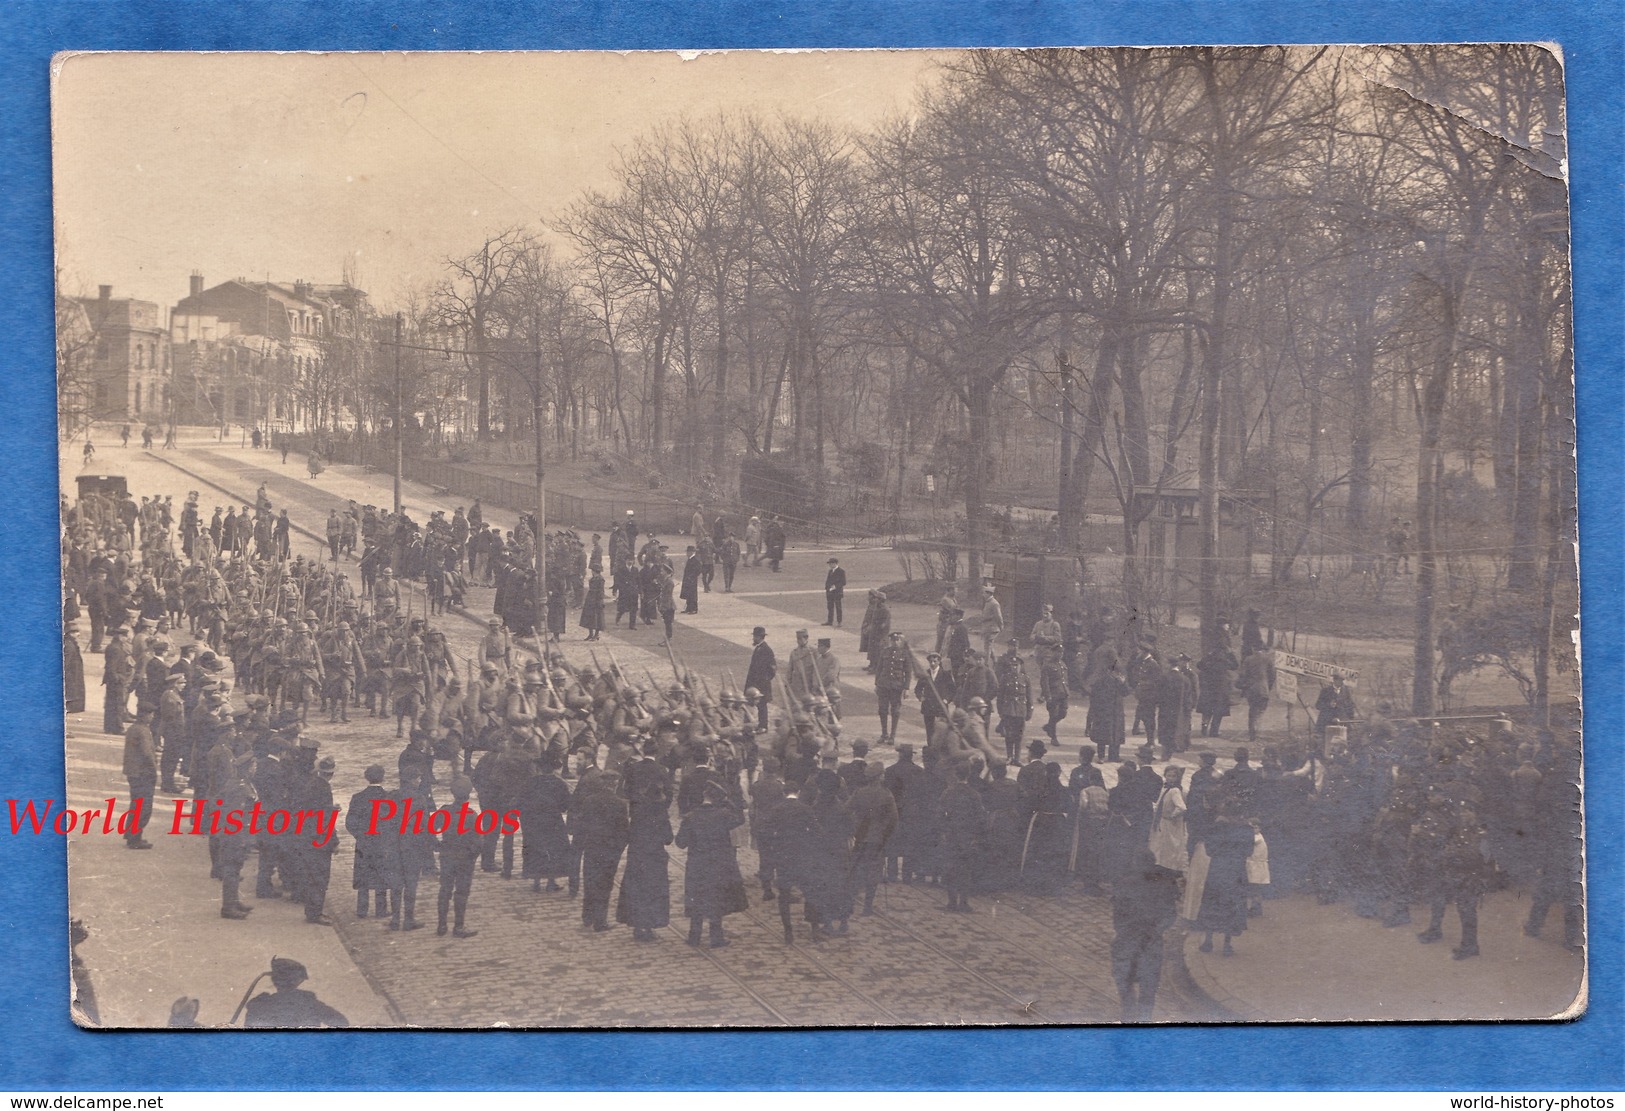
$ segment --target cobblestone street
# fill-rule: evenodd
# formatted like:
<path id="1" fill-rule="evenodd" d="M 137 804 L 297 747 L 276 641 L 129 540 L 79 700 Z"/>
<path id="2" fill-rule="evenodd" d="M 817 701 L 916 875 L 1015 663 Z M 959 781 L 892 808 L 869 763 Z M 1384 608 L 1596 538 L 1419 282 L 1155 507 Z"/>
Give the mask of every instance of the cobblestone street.
<path id="1" fill-rule="evenodd" d="M 581 927 L 579 901 L 561 893 L 532 893 L 529 882 L 477 872 L 469 915 L 478 936 L 465 940 L 387 931 L 375 918 L 357 919 L 350 885 L 352 842 L 346 837 L 334 861 L 327 906 L 344 947 L 379 998 L 364 1021 L 392 1021 L 421 1026 L 630 1027 L 1115 1023 L 1119 1011 L 1108 958 L 1111 929 L 1109 900 L 1072 892 L 1045 898 L 979 897 L 974 915 L 944 914 L 941 890 L 923 884 L 882 886 L 873 917 L 853 917 L 850 935 L 813 943 L 795 906 L 798 941 L 785 946 L 775 904 L 760 904 L 754 851 L 740 849 L 740 863 L 756 906 L 727 920 L 732 944 L 720 950 L 687 946 L 681 910 L 684 853 L 671 850 L 674 924 L 652 945 L 636 944 L 624 926 L 599 934 Z M 203 502 L 251 501 L 259 483 L 294 519 L 294 554 L 318 555 L 314 537 L 335 500 L 388 501 L 387 476 L 333 467 L 315 485 L 274 464 L 272 455 L 201 443 L 168 455 L 131 452 L 116 462 L 135 488 L 182 497 L 203 485 Z M 794 622 L 816 625 L 822 593 L 797 590 L 822 561 L 799 551 L 784 575 L 764 583 L 762 568 L 732 596 L 707 595 L 700 616 L 684 618 L 678 642 L 688 663 L 713 675 L 730 666 L 740 675 L 752 624 L 769 621 L 782 644 Z M 312 712 L 308 728 L 337 763 L 335 802 L 343 807 L 371 762 L 393 767 L 400 745 L 391 720 L 360 713 L 344 726 Z M 160 836 L 154 876 L 175 875 L 205 894 L 178 907 L 170 928 L 184 932 L 190 919 L 217 921 L 200 842 Z M 113 758 L 81 760 L 88 739 L 69 751 L 70 797 L 124 796 L 114 745 L 101 745 Z M 1156 1018 L 1170 1022 L 1221 1016 L 1168 964 Z M 283 907 L 228 928 L 257 937 L 270 952 L 313 935 Z M 654 634 L 616 632 L 611 646 L 628 672 L 670 670 Z M 473 655 L 490 591 L 473 589 L 467 618 L 453 613 L 439 621 L 455 653 Z M 871 735 L 872 686 L 855 664 L 847 672 L 849 740 Z M 74 908 L 95 926 L 98 913 L 114 913 L 114 893 L 82 877 L 75 866 Z M 431 489 L 407 484 L 408 512 L 451 507 Z M 929 636 L 926 607 L 902 607 L 898 624 L 918 636 Z M 426 876 L 418 895 L 419 917 L 432 922 L 437 884 Z M 847 563 L 885 573 L 889 552 L 852 553 Z M 197 987 L 154 987 L 142 1017 L 151 1022 L 157 1003 Z M 899 737 L 923 742 L 917 713 L 909 713 Z M 84 948 L 87 958 L 116 959 L 98 938 Z M 588 646 L 566 641 L 566 655 L 587 663 Z M 99 679 L 100 656 L 86 656 L 92 685 Z M 221 967 L 222 978 L 247 981 L 237 968 Z M 856 634 L 833 630 L 852 642 L 846 658 L 855 658 Z M 1179 937 L 1171 933 L 1168 951 L 1177 962 Z"/>

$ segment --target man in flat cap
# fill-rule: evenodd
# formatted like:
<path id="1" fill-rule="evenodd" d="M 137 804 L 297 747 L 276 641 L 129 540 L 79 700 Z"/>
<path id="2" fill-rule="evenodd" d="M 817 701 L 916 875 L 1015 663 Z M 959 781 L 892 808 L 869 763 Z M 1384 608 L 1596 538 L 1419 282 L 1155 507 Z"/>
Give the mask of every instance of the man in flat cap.
<path id="1" fill-rule="evenodd" d="M 448 931 L 448 915 L 454 923 L 453 936 L 460 938 L 473 937 L 478 931 L 465 928 L 465 917 L 476 865 L 482 854 L 484 838 L 475 830 L 475 808 L 469 807 L 462 832 L 458 830 L 459 816 L 473 792 L 473 784 L 467 777 L 458 776 L 450 785 L 452 800 L 444 810 L 450 816 L 444 833 L 440 835 L 440 884 L 438 896 L 438 936 L 445 936 Z"/>
<path id="2" fill-rule="evenodd" d="M 276 991 L 261 993 L 250 1000 L 246 1005 L 245 1026 L 249 1028 L 343 1028 L 351 1025 L 343 1014 L 320 1001 L 313 992 L 302 989 L 298 986 L 309 978 L 305 965 L 291 959 L 272 957 L 270 977 Z"/>
<path id="3" fill-rule="evenodd" d="M 330 878 L 332 858 L 338 842 L 337 830 L 322 846 L 313 845 L 313 836 L 294 836 L 286 848 L 286 862 L 291 866 L 297 880 L 295 900 L 303 904 L 306 921 L 311 924 L 332 925 L 332 919 L 325 914 L 325 902 Z M 299 770 L 289 776 L 289 806 L 291 810 L 330 811 L 334 808 L 330 782 L 337 765 L 331 756 L 312 762 L 316 748 L 306 747 L 308 740 L 301 737 Z"/>

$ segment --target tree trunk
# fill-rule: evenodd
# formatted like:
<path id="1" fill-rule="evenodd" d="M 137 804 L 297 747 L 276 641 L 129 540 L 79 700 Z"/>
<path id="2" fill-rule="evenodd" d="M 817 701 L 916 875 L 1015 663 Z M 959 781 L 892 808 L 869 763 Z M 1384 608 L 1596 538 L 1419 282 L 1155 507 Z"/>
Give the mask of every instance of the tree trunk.
<path id="1" fill-rule="evenodd" d="M 1433 714 L 1435 705 L 1434 663 L 1435 643 L 1434 623 L 1437 582 L 1437 474 L 1442 463 L 1441 444 L 1443 419 L 1456 346 L 1459 293 L 1442 289 L 1438 351 L 1422 391 L 1421 434 L 1417 462 L 1415 636 L 1413 646 L 1413 678 L 1412 713 L 1418 716 Z"/>
<path id="2" fill-rule="evenodd" d="M 1151 472 L 1149 435 L 1147 411 L 1142 383 L 1141 369 L 1147 338 L 1142 334 L 1132 333 L 1118 347 L 1118 385 L 1122 403 L 1126 456 L 1129 467 L 1131 484 L 1149 483 Z"/>
<path id="3" fill-rule="evenodd" d="M 983 373 L 973 373 L 967 385 L 968 455 L 964 484 L 964 494 L 969 576 L 972 583 L 979 583 L 984 576 L 983 561 L 983 546 L 986 541 L 986 468 L 993 381 Z"/>
<path id="4" fill-rule="evenodd" d="M 1073 517 L 1080 532 L 1085 521 L 1096 450 L 1104 450 L 1104 435 L 1111 394 L 1118 341 L 1116 331 L 1104 329 L 1101 336 L 1094 373 L 1087 384 L 1086 397 L 1083 407 L 1083 426 L 1078 436 L 1072 467 Z"/>
<path id="5" fill-rule="evenodd" d="M 715 374 L 715 411 L 712 415 L 711 458 L 711 471 L 721 480 L 726 466 L 727 450 L 727 431 L 730 412 L 728 373 L 728 351 L 726 295 L 720 287 L 716 292 L 716 316 L 717 338 Z"/>
<path id="6" fill-rule="evenodd" d="M 1376 354 L 1373 315 L 1363 310 L 1353 320 L 1354 333 L 1351 342 L 1351 375 L 1350 468 L 1346 530 L 1352 536 L 1359 536 L 1367 527 L 1371 501 L 1373 456 L 1376 422 L 1374 411 L 1375 400 Z"/>
<path id="7" fill-rule="evenodd" d="M 1527 592 L 1536 586 L 1542 541 L 1541 498 L 1546 458 L 1542 443 L 1544 406 L 1541 394 L 1545 375 L 1541 353 L 1545 343 L 1543 335 L 1541 245 L 1537 243 L 1529 248 L 1518 288 L 1518 304 L 1511 323 L 1516 330 L 1516 362 L 1505 370 L 1516 382 L 1507 382 L 1516 398 L 1516 477 L 1514 482 L 1511 521 L 1511 547 L 1507 578 L 1508 590 Z"/>

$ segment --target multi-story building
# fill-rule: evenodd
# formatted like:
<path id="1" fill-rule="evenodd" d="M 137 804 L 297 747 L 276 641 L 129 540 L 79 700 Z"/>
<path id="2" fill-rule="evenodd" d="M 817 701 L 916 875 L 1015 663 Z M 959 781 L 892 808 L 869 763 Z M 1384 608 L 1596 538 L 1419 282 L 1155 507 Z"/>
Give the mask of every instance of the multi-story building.
<path id="1" fill-rule="evenodd" d="M 191 274 L 189 295 L 171 309 L 169 331 L 177 392 L 185 421 L 231 423 L 268 428 L 322 427 L 338 423 L 350 404 L 354 383 L 352 346 L 363 335 L 368 309 L 366 293 L 347 285 L 319 285 L 234 279 L 206 289 L 201 273 Z"/>
<path id="2" fill-rule="evenodd" d="M 156 304 L 142 300 L 112 298 L 112 286 L 101 285 L 96 298 L 78 297 L 59 302 L 71 316 L 59 323 L 59 357 L 66 364 L 58 369 L 64 376 L 62 395 L 64 411 L 72 409 L 78 422 L 119 420 L 163 423 L 168 417 L 169 340 Z"/>

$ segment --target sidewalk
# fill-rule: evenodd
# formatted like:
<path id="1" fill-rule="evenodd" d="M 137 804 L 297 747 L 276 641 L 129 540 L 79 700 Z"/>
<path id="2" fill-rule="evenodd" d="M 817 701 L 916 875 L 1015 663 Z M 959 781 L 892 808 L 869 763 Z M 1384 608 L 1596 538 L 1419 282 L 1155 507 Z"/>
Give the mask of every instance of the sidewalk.
<path id="1" fill-rule="evenodd" d="M 201 1000 L 198 1021 L 207 1026 L 225 1026 L 256 974 L 269 969 L 273 955 L 303 962 L 311 976 L 307 986 L 358 1026 L 393 1025 L 396 1021 L 332 928 L 306 925 L 301 908 L 285 901 L 254 900 L 255 914 L 241 922 L 219 918 L 220 884 L 210 880 L 206 837 L 170 834 L 175 796 L 159 793 L 155 798 L 156 815 L 146 831 L 152 851 L 129 851 L 119 835 L 71 835 L 67 847 L 72 912 L 90 931 L 78 950 L 87 967 L 103 1027 L 164 1027 L 174 999 L 187 995 Z M 78 810 L 105 807 L 107 797 L 116 797 L 121 814 L 130 797 L 122 773 L 123 739 L 100 732 L 102 656 L 85 653 L 88 711 L 67 716 L 67 804 Z M 246 889 L 252 892 L 254 860 L 245 867 Z"/>
<path id="2" fill-rule="evenodd" d="M 1424 945 L 1415 936 L 1427 926 L 1428 908 L 1413 907 L 1411 925 L 1386 929 L 1377 921 L 1358 917 L 1347 901 L 1323 907 L 1309 894 L 1264 901 L 1264 917 L 1248 919 L 1247 932 L 1234 939 L 1235 956 L 1223 957 L 1219 937 L 1212 953 L 1201 953 L 1202 931 L 1192 931 L 1183 938 L 1185 964 L 1196 986 L 1238 1021 L 1442 1021 L 1555 1018 L 1583 1008 L 1584 958 L 1563 949 L 1561 908 L 1553 908 L 1540 939 L 1526 938 L 1522 932 L 1529 898 L 1506 890 L 1488 895 L 1480 905 L 1480 957 L 1456 961 L 1450 952 L 1461 935 L 1454 907 L 1446 911 L 1443 941 Z"/>

